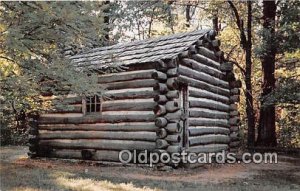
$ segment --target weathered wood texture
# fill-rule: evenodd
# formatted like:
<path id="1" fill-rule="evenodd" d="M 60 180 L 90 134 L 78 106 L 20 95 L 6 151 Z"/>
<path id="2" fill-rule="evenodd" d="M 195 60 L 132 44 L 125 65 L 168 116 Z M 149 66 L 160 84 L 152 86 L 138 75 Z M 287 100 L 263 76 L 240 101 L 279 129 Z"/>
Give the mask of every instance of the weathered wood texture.
<path id="1" fill-rule="evenodd" d="M 106 139 L 127 140 L 134 140 L 155 141 L 156 139 L 156 133 L 154 132 L 141 132 L 143 131 L 137 132 L 133 132 L 113 131 L 80 131 L 76 130 L 70 131 L 44 131 L 40 130 L 39 133 L 38 138 L 41 139 L 90 139 L 88 140 L 95 139 Z"/>
<path id="2" fill-rule="evenodd" d="M 77 131 L 75 130 L 82 131 L 138 131 L 147 131 L 154 132 L 158 129 L 153 122 L 129 122 L 125 123 L 120 122 L 122 123 L 105 123 L 85 124 L 40 124 L 39 126 L 39 130 L 64 131 L 70 131 L 72 130 Z"/>
<path id="3" fill-rule="evenodd" d="M 75 110 L 71 111 L 64 109 L 41 116 L 39 120 L 39 132 L 37 136 L 39 151 L 41 155 L 46 155 L 50 157 L 65 158 L 72 158 L 109 161 L 118 161 L 118 151 L 125 149 L 131 150 L 135 149 L 140 150 L 148 149 L 149 150 L 154 150 L 156 146 L 157 134 L 158 128 L 155 124 L 155 117 L 153 110 L 156 105 L 154 99 L 159 93 L 152 89 L 157 85 L 157 81 L 163 81 L 167 79 L 167 75 L 153 69 L 131 70 L 114 74 L 106 74 L 99 76 L 98 83 L 106 87 L 107 91 L 103 95 L 101 106 L 101 111 L 93 114 L 82 114 L 82 99 L 78 97 L 66 98 L 67 103 L 74 106 Z M 75 116 L 74 111 L 78 112 Z"/>

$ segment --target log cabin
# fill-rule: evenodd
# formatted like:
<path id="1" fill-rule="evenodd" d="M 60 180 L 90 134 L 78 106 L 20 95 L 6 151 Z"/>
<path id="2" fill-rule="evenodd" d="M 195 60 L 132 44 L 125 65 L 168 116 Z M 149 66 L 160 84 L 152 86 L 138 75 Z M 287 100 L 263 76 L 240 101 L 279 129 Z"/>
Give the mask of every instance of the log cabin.
<path id="1" fill-rule="evenodd" d="M 118 154 L 122 150 L 146 150 L 150 152 L 166 152 L 171 153 L 184 151 L 200 153 L 205 152 L 236 151 L 239 145 L 239 113 L 237 107 L 240 91 L 241 81 L 237 80 L 233 72 L 233 62 L 226 60 L 223 53 L 220 49 L 220 40 L 216 39 L 216 32 L 212 30 L 199 30 L 185 33 L 97 48 L 69 57 L 70 61 L 80 67 L 87 67 L 93 71 L 109 71 L 110 67 L 117 66 L 123 69 L 118 72 L 112 73 L 99 74 L 98 83 L 106 86 L 105 99 L 97 96 L 87 97 L 70 96 L 65 99 L 73 106 L 73 110 L 49 112 L 31 120 L 29 144 L 29 157 L 47 157 L 119 162 Z"/>

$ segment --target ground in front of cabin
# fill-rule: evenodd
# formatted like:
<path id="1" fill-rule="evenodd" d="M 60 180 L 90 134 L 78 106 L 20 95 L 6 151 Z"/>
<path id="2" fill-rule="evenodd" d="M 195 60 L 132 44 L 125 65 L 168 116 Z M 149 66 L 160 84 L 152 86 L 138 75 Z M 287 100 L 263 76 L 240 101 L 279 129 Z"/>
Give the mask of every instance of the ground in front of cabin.
<path id="1" fill-rule="evenodd" d="M 173 190 L 215 190 L 219 191 L 226 190 L 230 191 L 253 190 L 261 191 L 292 190 L 300 190 L 300 158 L 280 156 L 278 164 L 241 164 L 209 165 L 192 169 L 180 169 L 168 171 L 159 171 L 144 167 L 129 167 L 119 166 L 97 165 L 90 163 L 66 162 L 68 161 L 39 159 L 31 160 L 26 157 L 27 147 L 1 147 L 0 172 L 1 179 L 0 186 L 1 191 L 21 190 L 30 191 L 44 191 L 49 190 L 58 191 L 62 190 L 79 191 L 111 190 L 120 191 L 132 191 Z"/>

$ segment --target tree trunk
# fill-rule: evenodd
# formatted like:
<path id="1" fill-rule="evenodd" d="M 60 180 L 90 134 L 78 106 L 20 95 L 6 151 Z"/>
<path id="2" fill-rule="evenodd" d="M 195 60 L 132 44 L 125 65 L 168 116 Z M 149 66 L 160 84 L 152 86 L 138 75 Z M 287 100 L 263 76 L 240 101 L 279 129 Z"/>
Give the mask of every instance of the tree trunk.
<path id="1" fill-rule="evenodd" d="M 236 18 L 236 23 L 239 29 L 240 33 L 240 38 L 242 47 L 245 51 L 246 55 L 246 65 L 244 75 L 245 73 L 245 81 L 246 89 L 245 93 L 246 105 L 247 123 L 248 129 L 248 133 L 247 142 L 248 146 L 253 146 L 255 142 L 255 116 L 253 103 L 252 90 L 251 76 L 252 74 L 252 62 L 251 58 L 252 54 L 252 32 L 251 34 L 252 26 L 252 2 L 250 1 L 247 2 L 247 25 L 246 32 L 247 30 L 247 35 L 246 37 L 245 30 L 243 24 L 243 22 L 240 17 L 237 10 L 232 1 L 227 1 L 233 11 Z"/>
<path id="2" fill-rule="evenodd" d="M 248 7 L 248 11 L 247 32 L 247 37 L 248 35 L 247 41 L 247 45 L 245 46 L 246 52 L 246 60 L 245 77 L 246 93 L 245 91 L 246 101 L 246 111 L 248 122 L 247 120 L 248 130 L 248 136 L 247 138 L 248 146 L 253 146 L 255 142 L 255 118 L 253 102 L 252 89 L 251 77 L 252 71 L 252 59 L 251 61 L 252 53 L 252 37 L 251 33 L 252 23 L 252 5 L 250 1 L 249 1 L 247 7 Z"/>
<path id="3" fill-rule="evenodd" d="M 262 96 L 263 98 L 261 102 L 260 117 L 258 131 L 258 136 L 257 145 L 264 146 L 276 146 L 275 118 L 275 105 L 266 105 L 265 103 L 268 95 L 274 90 L 275 86 L 275 75 L 274 77 L 275 70 L 275 66 L 276 46 L 274 42 L 275 36 L 275 26 L 276 6 L 275 1 L 263 1 L 263 28 L 265 32 L 263 36 L 263 42 L 266 46 L 265 54 L 262 55 L 261 60 L 263 73 Z"/>

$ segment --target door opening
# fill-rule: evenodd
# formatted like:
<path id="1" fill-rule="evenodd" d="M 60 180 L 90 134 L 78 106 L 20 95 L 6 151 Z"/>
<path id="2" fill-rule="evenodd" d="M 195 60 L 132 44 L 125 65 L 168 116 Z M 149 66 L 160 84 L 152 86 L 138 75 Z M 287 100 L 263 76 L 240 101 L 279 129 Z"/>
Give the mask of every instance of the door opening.
<path id="1" fill-rule="evenodd" d="M 181 120 L 183 121 L 181 122 L 183 125 L 181 134 L 182 136 L 182 147 L 184 148 L 188 148 L 188 122 L 189 110 L 188 112 L 189 103 L 188 96 L 189 98 L 188 91 L 188 85 L 184 84 L 183 83 L 180 87 L 180 101 L 183 114 L 182 116 L 183 116 Z"/>

